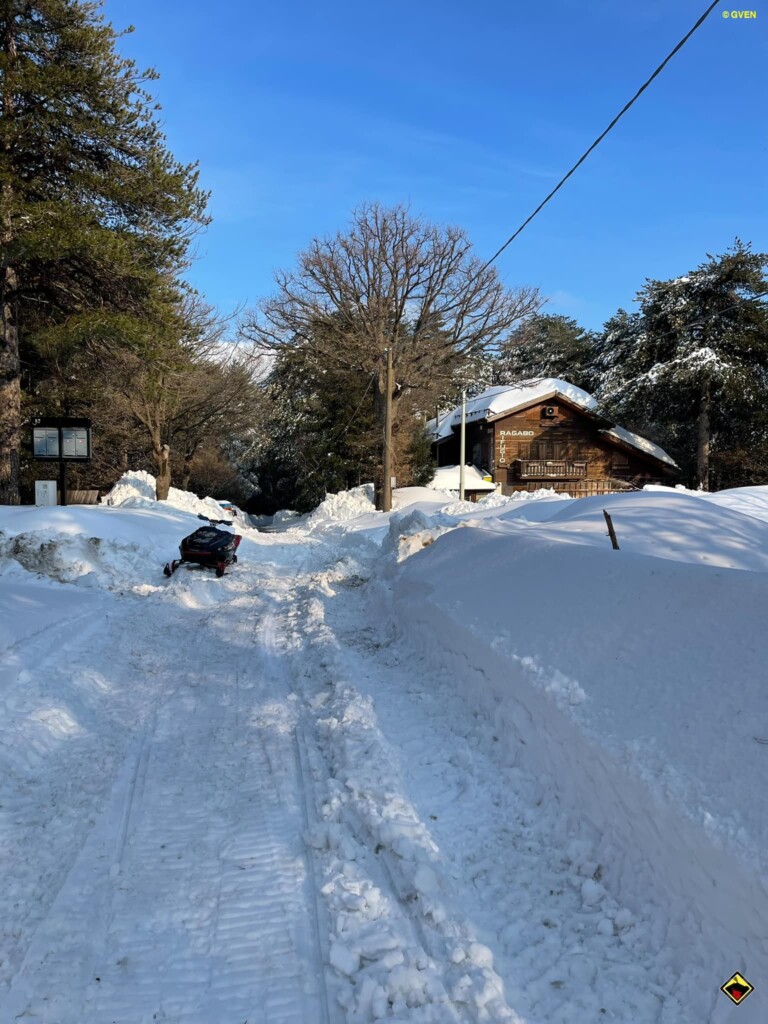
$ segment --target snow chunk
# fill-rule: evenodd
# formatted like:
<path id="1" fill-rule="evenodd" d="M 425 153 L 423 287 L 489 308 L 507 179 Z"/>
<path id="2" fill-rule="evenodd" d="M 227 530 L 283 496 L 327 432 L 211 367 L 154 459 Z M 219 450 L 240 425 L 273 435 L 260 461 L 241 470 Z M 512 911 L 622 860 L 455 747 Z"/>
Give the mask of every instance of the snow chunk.
<path id="1" fill-rule="evenodd" d="M 587 879 L 582 883 L 581 890 L 581 894 L 582 902 L 585 907 L 592 907 L 596 906 L 605 898 L 606 894 L 604 887 L 592 879 Z"/>
<path id="2" fill-rule="evenodd" d="M 334 967 L 341 973 L 350 977 L 356 974 L 360 967 L 360 958 L 358 954 L 350 950 L 341 942 L 337 940 L 332 943 L 329 956 L 330 964 Z"/>

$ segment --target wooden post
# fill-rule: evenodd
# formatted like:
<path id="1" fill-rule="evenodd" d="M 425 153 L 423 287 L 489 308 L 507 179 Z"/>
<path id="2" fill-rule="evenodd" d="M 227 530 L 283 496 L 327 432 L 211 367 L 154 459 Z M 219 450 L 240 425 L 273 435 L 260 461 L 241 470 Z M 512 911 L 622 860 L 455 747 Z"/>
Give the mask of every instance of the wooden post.
<path id="1" fill-rule="evenodd" d="M 62 506 L 68 506 L 67 481 L 67 465 L 66 460 L 63 456 L 62 451 L 62 442 L 61 429 L 59 429 L 59 478 L 60 502 Z"/>
<path id="2" fill-rule="evenodd" d="M 387 359 L 386 374 L 386 396 L 384 450 L 383 455 L 383 512 L 390 512 L 392 504 L 392 489 L 391 482 L 392 460 L 392 419 L 393 367 L 392 350 L 390 346 L 386 352 Z"/>
<path id="3" fill-rule="evenodd" d="M 607 511 L 603 509 L 603 513 L 608 527 L 608 534 L 611 540 L 612 546 L 614 550 L 620 550 L 615 531 L 613 525 L 611 517 Z"/>
<path id="4" fill-rule="evenodd" d="M 459 500 L 465 501 L 465 470 L 466 448 L 466 390 L 462 390 L 461 397 L 461 413 L 460 436 L 460 456 L 459 479 Z"/>

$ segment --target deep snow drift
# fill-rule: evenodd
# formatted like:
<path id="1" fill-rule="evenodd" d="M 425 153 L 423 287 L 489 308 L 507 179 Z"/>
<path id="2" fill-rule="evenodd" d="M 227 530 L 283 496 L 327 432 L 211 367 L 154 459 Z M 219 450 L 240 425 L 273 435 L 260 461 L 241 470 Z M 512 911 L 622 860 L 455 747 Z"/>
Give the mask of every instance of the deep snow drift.
<path id="1" fill-rule="evenodd" d="M 525 1024 L 751 1022 L 768 1017 L 768 801 L 762 785 L 768 748 L 768 700 L 763 621 L 768 597 L 768 487 L 706 495 L 664 488 L 577 502 L 550 494 L 464 503 L 426 488 L 399 491 L 389 517 L 374 511 L 368 487 L 332 497 L 282 534 L 262 535 L 239 523 L 241 561 L 221 580 L 196 569 L 164 581 L 160 569 L 212 505 L 179 491 L 161 505 L 130 478 L 113 491 L 113 507 L 0 508 L 0 845 L 4 866 L 0 905 L 0 1019 L 43 1024 L 230 1024 L 234 1022 L 503 1021 Z M 737 969 L 757 988 L 735 1008 L 717 989 Z M 610 510 L 622 550 L 610 550 L 602 509 Z"/>

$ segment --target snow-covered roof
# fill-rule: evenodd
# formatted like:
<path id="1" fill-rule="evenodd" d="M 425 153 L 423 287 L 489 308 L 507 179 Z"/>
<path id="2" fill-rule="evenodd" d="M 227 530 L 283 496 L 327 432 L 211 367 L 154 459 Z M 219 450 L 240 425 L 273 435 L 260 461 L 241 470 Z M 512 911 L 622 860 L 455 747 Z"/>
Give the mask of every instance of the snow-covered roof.
<path id="1" fill-rule="evenodd" d="M 557 397 L 565 399 L 590 411 L 594 411 L 598 408 L 595 399 L 585 391 L 557 378 L 538 378 L 513 385 L 506 385 L 493 387 L 468 400 L 466 404 L 466 421 L 471 422 L 510 413 L 548 397 Z M 427 430 L 436 435 L 436 441 L 450 436 L 453 427 L 461 424 L 461 407 L 460 405 L 440 416 L 439 428 L 435 430 L 436 422 L 433 418 L 427 425 Z"/>
<path id="2" fill-rule="evenodd" d="M 621 441 L 675 468 L 679 468 L 674 460 L 659 446 L 639 435 L 615 425 L 611 429 L 599 431 L 602 435 Z"/>
<path id="3" fill-rule="evenodd" d="M 590 413 L 596 413 L 599 405 L 591 394 L 567 382 L 556 378 L 538 378 L 510 386 L 495 386 L 466 402 L 466 423 L 493 418 L 513 412 L 550 397 L 564 399 Z M 638 435 L 618 426 L 600 432 L 605 436 L 622 442 L 673 467 L 678 468 L 674 460 L 659 446 Z M 433 418 L 427 424 L 427 429 L 437 441 L 446 440 L 461 423 L 461 405 L 440 415 L 439 423 Z"/>
<path id="4" fill-rule="evenodd" d="M 456 491 L 460 489 L 460 466 L 445 466 L 437 469 L 434 478 L 427 486 L 432 489 Z M 495 483 L 483 479 L 483 475 L 474 465 L 464 465 L 465 489 L 471 491 L 495 491 Z"/>

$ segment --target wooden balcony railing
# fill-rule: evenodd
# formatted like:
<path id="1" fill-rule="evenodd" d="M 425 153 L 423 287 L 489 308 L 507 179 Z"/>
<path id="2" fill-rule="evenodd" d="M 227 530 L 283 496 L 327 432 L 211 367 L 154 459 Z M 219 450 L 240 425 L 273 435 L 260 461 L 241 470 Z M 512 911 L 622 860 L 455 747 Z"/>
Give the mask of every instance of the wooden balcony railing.
<path id="1" fill-rule="evenodd" d="M 587 474 L 587 461 L 549 460 L 527 460 L 517 459 L 514 464 L 515 469 L 520 479 L 572 479 L 585 478 Z"/>

